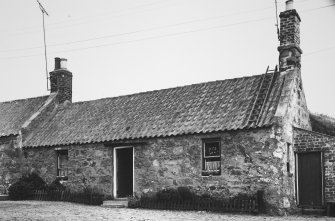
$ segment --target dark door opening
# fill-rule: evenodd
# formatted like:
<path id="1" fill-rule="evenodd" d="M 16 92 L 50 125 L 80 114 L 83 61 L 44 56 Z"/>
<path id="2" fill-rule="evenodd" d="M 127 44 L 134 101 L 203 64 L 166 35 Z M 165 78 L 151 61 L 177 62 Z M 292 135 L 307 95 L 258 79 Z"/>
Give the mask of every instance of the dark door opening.
<path id="1" fill-rule="evenodd" d="M 116 149 L 116 157 L 115 155 L 116 163 L 116 193 L 118 198 L 132 196 L 133 194 L 133 148 L 119 148 L 121 149 Z"/>
<path id="2" fill-rule="evenodd" d="M 321 152 L 312 152 L 308 153 L 297 153 L 298 161 L 298 193 L 299 205 L 305 207 L 317 207 L 322 206 L 322 179 Z"/>

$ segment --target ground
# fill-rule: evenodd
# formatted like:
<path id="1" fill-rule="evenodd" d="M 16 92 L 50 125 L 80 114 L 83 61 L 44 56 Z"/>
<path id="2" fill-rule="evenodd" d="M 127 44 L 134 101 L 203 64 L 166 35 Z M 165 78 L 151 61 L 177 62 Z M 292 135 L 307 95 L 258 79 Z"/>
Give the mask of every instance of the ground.
<path id="1" fill-rule="evenodd" d="M 195 220 L 199 221 L 206 220 L 214 221 L 218 220 L 223 221 L 244 221 L 249 220 L 254 221 L 259 220 L 270 221 L 293 220 L 302 221 L 323 220 L 335 220 L 335 218 L 324 217 L 302 216 L 271 217 L 267 216 L 259 216 L 235 214 L 220 214 L 216 213 L 187 211 L 183 212 L 179 211 L 165 211 L 123 208 L 119 209 L 106 208 L 98 206 L 90 206 L 65 202 L 33 201 L 0 201 L 0 220 L 69 220 L 73 221 L 80 220 L 114 220 L 141 221 L 150 221 L 157 220 L 161 221 L 170 220 L 180 220 L 184 221 Z"/>

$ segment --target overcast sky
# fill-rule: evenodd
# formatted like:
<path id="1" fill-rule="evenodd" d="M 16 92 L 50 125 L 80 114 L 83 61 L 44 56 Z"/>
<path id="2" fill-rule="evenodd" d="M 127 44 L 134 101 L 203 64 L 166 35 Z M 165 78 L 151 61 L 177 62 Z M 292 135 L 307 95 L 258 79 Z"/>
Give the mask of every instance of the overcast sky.
<path id="1" fill-rule="evenodd" d="M 40 0 L 50 16 L 45 17 L 48 64 L 48 71 L 54 70 L 54 57 L 63 57 L 68 59 L 68 69 L 73 72 L 73 101 L 90 100 L 210 81 L 241 77 L 264 73 L 269 64 L 272 69 L 278 61 L 275 7 L 274 0 L 235 0 L 231 1 L 221 0 L 59 0 Z M 50 94 L 46 89 L 46 79 L 43 40 L 42 17 L 41 12 L 35 0 L 0 0 L 0 65 L 1 69 L 0 102 Z M 313 112 L 324 113 L 335 117 L 335 0 L 295 0 L 295 6 L 302 20 L 301 25 L 302 71 L 303 85 L 309 109 Z M 285 0 L 278 0 L 278 12 L 283 11 L 285 7 Z"/>

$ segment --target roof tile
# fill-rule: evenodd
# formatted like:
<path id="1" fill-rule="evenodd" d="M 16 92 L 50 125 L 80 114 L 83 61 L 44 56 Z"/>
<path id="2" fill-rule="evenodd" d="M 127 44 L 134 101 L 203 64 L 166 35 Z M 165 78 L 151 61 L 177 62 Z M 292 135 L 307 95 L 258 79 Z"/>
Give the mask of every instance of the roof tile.
<path id="1" fill-rule="evenodd" d="M 24 123 L 26 121 L 42 106 L 48 97 L 49 96 L 41 96 L 43 97 L 38 97 L 26 99 L 10 101 L 6 102 L 0 102 L 0 137 L 3 136 L 15 135 L 19 133 L 19 131 Z"/>
<path id="2" fill-rule="evenodd" d="M 78 143 L 100 142 L 127 139 L 176 135 L 239 129 L 246 128 L 252 105 L 256 97 L 263 75 L 255 75 L 255 76 L 210 82 L 129 95 L 75 103 L 64 109 L 59 109 L 52 119 L 36 128 L 23 145 L 29 147 L 63 145 Z M 271 124 L 280 94 L 280 82 L 275 74 L 275 82 L 268 99 L 258 127 Z"/>

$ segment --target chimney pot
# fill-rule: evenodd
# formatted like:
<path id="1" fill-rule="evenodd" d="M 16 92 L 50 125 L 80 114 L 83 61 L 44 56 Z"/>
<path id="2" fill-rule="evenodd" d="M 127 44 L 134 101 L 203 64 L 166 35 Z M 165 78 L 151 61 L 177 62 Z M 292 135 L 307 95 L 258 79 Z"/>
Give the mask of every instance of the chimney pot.
<path id="1" fill-rule="evenodd" d="M 291 10 L 295 9 L 294 8 L 294 4 L 293 6 L 294 1 L 292 0 L 287 0 L 286 3 L 286 11 Z"/>
<path id="2" fill-rule="evenodd" d="M 61 68 L 60 63 L 61 59 L 59 57 L 55 57 L 55 69 L 53 70 L 57 70 Z"/>
<path id="3" fill-rule="evenodd" d="M 67 59 L 63 58 L 61 58 L 60 61 L 60 68 L 63 69 L 67 69 Z"/>

